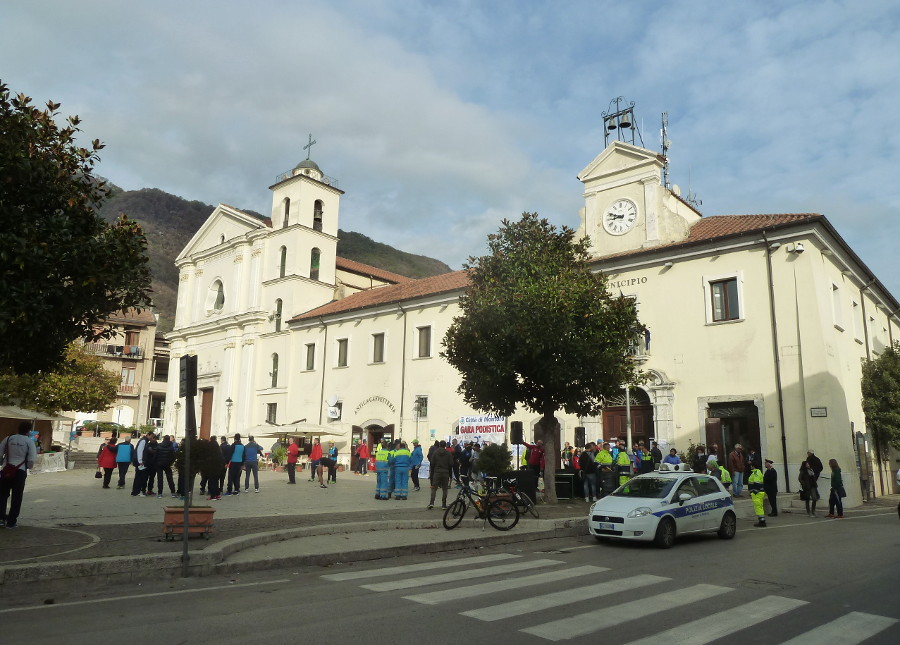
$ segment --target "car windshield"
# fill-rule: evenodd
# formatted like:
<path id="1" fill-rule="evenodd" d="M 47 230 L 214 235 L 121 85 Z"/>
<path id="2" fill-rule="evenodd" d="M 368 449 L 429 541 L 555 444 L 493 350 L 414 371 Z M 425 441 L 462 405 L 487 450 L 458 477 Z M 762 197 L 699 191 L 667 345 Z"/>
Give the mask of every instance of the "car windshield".
<path id="1" fill-rule="evenodd" d="M 631 480 L 613 493 L 613 496 L 635 498 L 654 498 L 659 499 L 664 498 L 669 494 L 677 480 L 670 478 L 646 477 L 639 477 Z"/>

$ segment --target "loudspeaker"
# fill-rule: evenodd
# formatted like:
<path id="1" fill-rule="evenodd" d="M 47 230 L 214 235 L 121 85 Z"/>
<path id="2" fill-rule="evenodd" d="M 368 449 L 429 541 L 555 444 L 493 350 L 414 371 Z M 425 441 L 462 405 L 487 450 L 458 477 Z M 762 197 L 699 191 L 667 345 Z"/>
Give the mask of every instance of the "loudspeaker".
<path id="1" fill-rule="evenodd" d="M 513 444 L 521 444 L 524 442 L 523 431 L 523 422 L 513 421 L 510 428 L 510 442 Z"/>
<path id="2" fill-rule="evenodd" d="M 579 448 L 585 447 L 585 435 L 586 431 L 585 427 L 575 427 L 575 446 Z"/>

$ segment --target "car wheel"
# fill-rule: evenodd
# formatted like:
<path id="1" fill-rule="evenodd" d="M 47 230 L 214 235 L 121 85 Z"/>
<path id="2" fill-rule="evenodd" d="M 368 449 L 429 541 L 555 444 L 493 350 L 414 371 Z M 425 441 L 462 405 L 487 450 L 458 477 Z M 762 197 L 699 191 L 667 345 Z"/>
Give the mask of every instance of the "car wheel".
<path id="1" fill-rule="evenodd" d="M 720 539 L 732 539 L 736 533 L 736 518 L 733 512 L 728 511 L 724 514 L 717 534 Z"/>
<path id="2" fill-rule="evenodd" d="M 675 522 L 669 517 L 665 517 L 660 522 L 657 528 L 654 540 L 654 543 L 657 547 L 667 549 L 672 547 L 675 541 L 676 531 Z"/>

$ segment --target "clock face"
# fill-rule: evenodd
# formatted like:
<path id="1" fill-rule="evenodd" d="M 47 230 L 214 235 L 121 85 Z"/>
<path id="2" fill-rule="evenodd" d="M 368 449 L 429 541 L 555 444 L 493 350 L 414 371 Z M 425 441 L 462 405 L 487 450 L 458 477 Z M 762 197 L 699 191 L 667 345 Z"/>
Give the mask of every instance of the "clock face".
<path id="1" fill-rule="evenodd" d="M 632 201 L 625 199 L 621 199 L 614 202 L 606 211 L 603 216 L 603 227 L 610 233 L 614 235 L 621 235 L 631 230 L 635 225 L 637 218 L 637 207 Z"/>

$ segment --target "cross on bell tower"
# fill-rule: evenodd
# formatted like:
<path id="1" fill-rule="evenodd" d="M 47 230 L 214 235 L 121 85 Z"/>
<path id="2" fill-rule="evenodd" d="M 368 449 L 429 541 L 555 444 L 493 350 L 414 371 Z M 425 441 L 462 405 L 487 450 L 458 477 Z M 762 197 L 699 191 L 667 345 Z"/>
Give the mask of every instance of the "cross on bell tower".
<path id="1" fill-rule="evenodd" d="M 309 141 L 304 147 L 303 145 L 303 150 L 307 150 L 307 158 L 305 159 L 309 160 L 310 158 L 311 148 L 315 143 L 316 145 L 317 141 L 313 139 L 311 133 L 309 135 Z"/>

